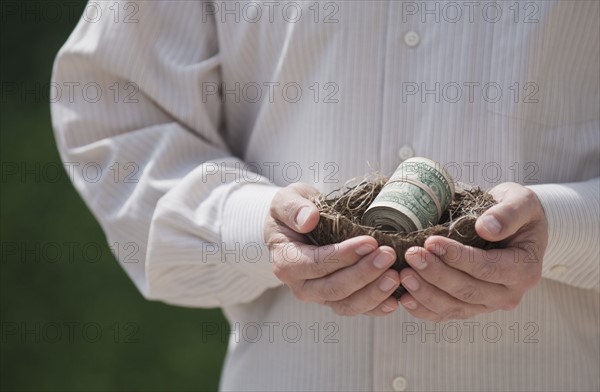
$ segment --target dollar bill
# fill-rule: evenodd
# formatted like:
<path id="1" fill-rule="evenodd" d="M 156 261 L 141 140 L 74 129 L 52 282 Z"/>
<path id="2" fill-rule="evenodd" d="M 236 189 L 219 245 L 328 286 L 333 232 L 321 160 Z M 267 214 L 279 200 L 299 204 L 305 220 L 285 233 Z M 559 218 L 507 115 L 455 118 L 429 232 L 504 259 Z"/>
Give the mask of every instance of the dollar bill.
<path id="1" fill-rule="evenodd" d="M 401 163 L 364 214 L 362 221 L 362 225 L 379 228 L 384 231 L 410 232 L 423 229 L 438 223 L 441 216 L 452 200 L 455 190 L 454 182 L 450 175 L 442 168 L 440 164 L 428 159 L 419 157 L 409 159 Z"/>

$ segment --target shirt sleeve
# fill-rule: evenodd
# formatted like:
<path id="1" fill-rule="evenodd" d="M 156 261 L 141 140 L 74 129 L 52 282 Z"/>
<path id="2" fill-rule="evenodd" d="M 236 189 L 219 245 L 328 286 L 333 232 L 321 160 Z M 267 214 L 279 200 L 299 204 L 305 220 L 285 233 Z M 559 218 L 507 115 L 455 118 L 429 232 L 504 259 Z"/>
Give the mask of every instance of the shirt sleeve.
<path id="1" fill-rule="evenodd" d="M 93 17 L 85 14 L 55 60 L 52 85 L 63 93 L 52 102 L 52 117 L 56 140 L 63 161 L 76 188 L 101 225 L 117 259 L 146 298 L 190 307 L 213 307 L 252 301 L 267 289 L 281 284 L 272 273 L 269 253 L 263 238 L 263 227 L 274 193 L 279 189 L 260 175 L 249 175 L 243 161 L 233 155 L 222 133 L 221 100 L 204 100 L 205 86 L 218 86 L 220 79 L 218 39 L 214 20 L 207 18 L 203 2 L 178 1 L 168 2 L 138 2 L 139 8 L 129 19 L 129 24 L 111 17 L 110 3 L 98 2 Z"/>
<path id="2" fill-rule="evenodd" d="M 593 289 L 600 292 L 600 244 L 598 240 L 600 236 L 600 178 L 595 178 L 585 182 L 558 184 L 548 184 L 534 185 L 529 187 L 538 197 L 544 209 L 548 221 L 549 231 L 548 245 L 543 262 L 543 277 L 585 289 Z"/>

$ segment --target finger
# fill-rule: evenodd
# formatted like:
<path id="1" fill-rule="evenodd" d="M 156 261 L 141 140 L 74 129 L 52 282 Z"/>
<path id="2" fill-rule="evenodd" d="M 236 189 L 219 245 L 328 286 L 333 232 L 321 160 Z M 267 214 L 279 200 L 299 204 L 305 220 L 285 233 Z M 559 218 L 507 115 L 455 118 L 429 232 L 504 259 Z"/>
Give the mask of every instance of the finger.
<path id="1" fill-rule="evenodd" d="M 452 267 L 445 263 L 433 253 L 424 248 L 418 247 L 408 248 L 405 258 L 410 266 L 416 271 L 423 280 L 447 293 L 451 296 L 463 302 L 474 304 L 483 305 L 489 308 L 498 309 L 504 304 L 503 300 L 510 294 L 508 289 L 503 285 L 491 283 L 477 279 L 466 273 Z"/>
<path id="2" fill-rule="evenodd" d="M 394 270 L 388 270 L 380 277 L 359 290 L 339 301 L 327 301 L 324 305 L 331 306 L 338 315 L 345 316 L 353 316 L 377 309 L 382 303 L 388 299 L 393 292 L 400 284 L 398 272 Z"/>
<path id="3" fill-rule="evenodd" d="M 399 308 L 399 302 L 392 297 L 388 297 L 380 304 L 376 308 L 364 313 L 365 315 L 377 317 L 382 317 L 391 314 Z"/>
<path id="4" fill-rule="evenodd" d="M 445 320 L 454 319 L 466 319 L 489 310 L 483 305 L 468 304 L 451 296 L 447 293 L 423 280 L 415 271 L 410 268 L 406 268 L 401 271 L 400 275 L 401 283 L 419 304 L 439 315 Z"/>
<path id="5" fill-rule="evenodd" d="M 443 318 L 439 315 L 435 313 L 423 306 L 420 306 L 411 294 L 407 293 L 400 298 L 399 303 L 414 317 L 424 320 L 435 322 L 440 322 Z"/>
<path id="6" fill-rule="evenodd" d="M 537 219 L 541 210 L 541 206 L 534 192 L 516 183 L 503 183 L 489 191 L 499 203 L 486 210 L 477 220 L 475 226 L 476 232 L 484 239 L 495 242 L 503 240 L 513 235 L 523 227 Z"/>
<path id="7" fill-rule="evenodd" d="M 270 212 L 273 217 L 284 225 L 299 233 L 307 233 L 316 228 L 319 220 L 319 211 L 315 205 L 308 199 L 319 193 L 316 189 L 306 184 L 298 183 L 283 188 L 276 193 L 271 204 Z"/>
<path id="8" fill-rule="evenodd" d="M 303 285 L 302 290 L 308 293 L 308 298 L 320 301 L 338 301 L 345 299 L 363 288 L 373 282 L 390 268 L 396 259 L 396 255 L 393 249 L 387 246 L 383 246 L 362 259 L 354 265 L 341 269 L 331 274 L 321 278 L 308 280 Z M 375 304 L 371 307 L 362 311 L 366 311 L 373 308 L 378 304 Z M 399 281 L 396 275 L 396 280 L 399 286 Z"/>
<path id="9" fill-rule="evenodd" d="M 446 264 L 455 269 L 462 271 L 475 278 L 482 281 L 510 286 L 518 283 L 525 268 L 518 268 L 524 266 L 524 261 L 527 256 L 527 252 L 518 248 L 497 249 L 485 250 L 464 245 L 456 241 L 440 236 L 431 236 L 425 242 L 424 247 L 430 252 L 434 253 Z"/>
<path id="10" fill-rule="evenodd" d="M 286 282 L 320 278 L 357 263 L 360 259 L 377 249 L 378 243 L 372 236 L 359 236 L 344 241 L 340 243 L 318 247 L 297 242 L 273 243 L 272 247 L 274 254 L 274 263 L 273 267 L 275 275 L 282 281 Z"/>

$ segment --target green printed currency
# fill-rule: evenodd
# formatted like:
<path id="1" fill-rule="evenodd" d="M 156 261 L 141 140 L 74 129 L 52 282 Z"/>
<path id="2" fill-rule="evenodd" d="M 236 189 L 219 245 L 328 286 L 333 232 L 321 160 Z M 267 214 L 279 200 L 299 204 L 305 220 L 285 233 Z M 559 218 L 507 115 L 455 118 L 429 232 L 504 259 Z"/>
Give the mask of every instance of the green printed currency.
<path id="1" fill-rule="evenodd" d="M 444 169 L 437 163 L 425 158 L 412 158 L 400 164 L 392 176 L 366 211 L 362 219 L 362 224 L 366 226 L 375 227 L 385 231 L 413 232 L 437 224 L 442 214 L 451 202 L 455 192 L 454 181 Z"/>

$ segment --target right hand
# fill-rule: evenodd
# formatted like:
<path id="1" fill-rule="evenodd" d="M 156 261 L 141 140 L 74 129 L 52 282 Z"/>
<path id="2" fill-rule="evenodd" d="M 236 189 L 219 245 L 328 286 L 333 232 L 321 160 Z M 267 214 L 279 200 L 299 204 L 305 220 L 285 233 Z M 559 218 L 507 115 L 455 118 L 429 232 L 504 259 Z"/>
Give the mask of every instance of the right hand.
<path id="1" fill-rule="evenodd" d="M 351 316 L 362 314 L 374 316 L 384 316 L 398 309 L 398 302 L 391 295 L 400 283 L 398 272 L 390 268 L 396 259 L 396 255 L 393 249 L 387 246 L 378 247 L 377 241 L 369 236 L 355 237 L 336 244 L 319 247 L 306 244 L 307 240 L 303 234 L 310 232 L 317 226 L 319 219 L 319 211 L 308 198 L 319 192 L 314 188 L 304 183 L 296 183 L 283 188 L 277 192 L 271 204 L 270 213 L 265 223 L 264 237 L 272 255 L 274 274 L 291 289 L 294 295 L 301 301 L 314 302 L 331 307 L 338 315 Z"/>

